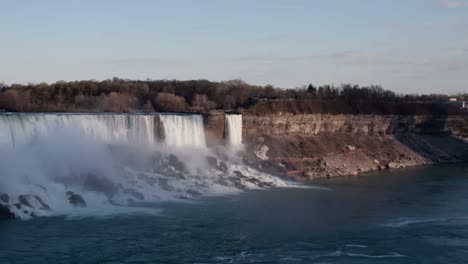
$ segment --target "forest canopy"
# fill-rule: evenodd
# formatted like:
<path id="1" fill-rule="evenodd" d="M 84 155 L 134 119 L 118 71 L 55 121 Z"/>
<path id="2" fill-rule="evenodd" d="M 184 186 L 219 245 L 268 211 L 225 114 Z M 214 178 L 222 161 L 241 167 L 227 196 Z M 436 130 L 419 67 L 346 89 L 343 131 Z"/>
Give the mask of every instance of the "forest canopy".
<path id="1" fill-rule="evenodd" d="M 400 95 L 376 85 L 363 86 L 348 84 L 337 86 L 329 85 L 315 86 L 310 84 L 300 88 L 290 89 L 282 89 L 268 85 L 264 86 L 252 85 L 240 80 L 217 82 L 205 80 L 191 80 L 187 81 L 169 80 L 128 80 L 113 78 L 112 80 L 96 81 L 76 81 L 70 82 L 60 81 L 50 84 L 43 83 L 23 85 L 17 84 L 0 86 L 0 110 L 12 112 L 120 112 L 124 113 L 137 112 L 200 112 L 216 110 L 228 111 L 239 110 L 245 111 L 255 114 L 265 114 L 282 112 L 299 113 L 338 113 L 361 114 L 398 114 L 402 115 L 419 114 L 459 114 L 464 112 L 459 108 L 447 103 L 449 99 L 449 95 Z M 458 95 L 458 100 L 468 100 L 468 95 Z"/>

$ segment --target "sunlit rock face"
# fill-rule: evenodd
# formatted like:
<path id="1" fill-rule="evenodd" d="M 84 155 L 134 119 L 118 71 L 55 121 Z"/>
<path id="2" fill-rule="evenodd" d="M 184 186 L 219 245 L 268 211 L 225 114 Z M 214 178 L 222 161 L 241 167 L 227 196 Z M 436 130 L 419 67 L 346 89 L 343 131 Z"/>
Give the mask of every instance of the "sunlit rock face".
<path id="1" fill-rule="evenodd" d="M 285 114 L 255 115 L 243 115 L 243 141 L 251 158 L 261 160 L 261 168 L 297 179 L 307 180 L 312 178 L 351 175 L 369 171 L 390 168 L 400 168 L 434 163 L 459 162 L 468 161 L 468 142 L 463 138 L 467 138 L 468 116 L 417 116 L 322 114 Z"/>

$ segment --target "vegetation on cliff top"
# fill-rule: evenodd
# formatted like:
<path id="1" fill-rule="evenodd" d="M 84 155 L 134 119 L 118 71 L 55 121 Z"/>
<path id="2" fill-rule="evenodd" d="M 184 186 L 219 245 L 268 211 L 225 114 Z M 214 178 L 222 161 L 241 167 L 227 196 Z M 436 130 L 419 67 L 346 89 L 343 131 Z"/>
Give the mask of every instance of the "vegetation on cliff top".
<path id="1" fill-rule="evenodd" d="M 346 84 L 339 86 L 326 85 L 317 87 L 312 85 L 294 89 L 284 89 L 276 88 L 270 85 L 264 86 L 251 85 L 239 80 L 216 82 L 205 80 L 180 81 L 174 80 L 126 80 L 115 78 L 111 80 L 99 81 L 80 81 L 68 82 L 60 81 L 52 84 L 2 85 L 0 92 L 0 109 L 13 112 L 151 112 L 155 111 L 164 112 L 195 112 L 215 110 L 237 110 L 242 109 L 253 114 L 265 114 L 282 112 L 299 113 L 339 113 L 362 114 L 458 114 L 462 113 L 461 109 L 440 102 L 449 100 L 447 95 L 399 95 L 375 85 L 361 87 L 357 85 Z M 468 99 L 468 95 L 460 95 L 459 99 L 464 100 Z"/>

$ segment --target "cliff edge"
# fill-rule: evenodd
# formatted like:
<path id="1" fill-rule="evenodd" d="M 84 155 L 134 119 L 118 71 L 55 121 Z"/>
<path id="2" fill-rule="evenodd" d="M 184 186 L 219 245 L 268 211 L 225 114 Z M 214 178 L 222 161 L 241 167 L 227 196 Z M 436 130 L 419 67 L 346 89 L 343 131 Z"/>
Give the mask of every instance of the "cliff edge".
<path id="1" fill-rule="evenodd" d="M 276 115 L 244 115 L 243 128 L 244 142 L 246 149 L 247 160 L 258 162 L 257 166 L 267 171 L 300 180 L 307 180 L 319 177 L 354 175 L 364 172 L 389 168 L 399 168 L 438 163 L 444 163 L 463 162 L 468 160 L 468 116 L 408 116 L 352 115 L 304 114 L 300 115 L 286 114 Z"/>

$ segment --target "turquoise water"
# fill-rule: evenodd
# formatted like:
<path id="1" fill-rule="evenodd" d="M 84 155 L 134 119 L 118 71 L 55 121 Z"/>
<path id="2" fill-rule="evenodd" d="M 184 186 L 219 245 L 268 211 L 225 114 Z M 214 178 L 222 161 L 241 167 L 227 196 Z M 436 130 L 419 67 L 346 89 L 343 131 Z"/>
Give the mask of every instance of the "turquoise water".
<path id="1" fill-rule="evenodd" d="M 365 176 L 341 178 L 316 182 L 312 188 L 278 189 L 245 192 L 239 195 L 209 198 L 189 203 L 164 204 L 154 210 L 155 214 L 136 214 L 97 218 L 92 217 L 70 219 L 63 217 L 39 218 L 27 221 L 14 221 L 0 222 L 0 263 L 468 263 L 468 165 L 451 165 L 380 172 Z"/>

